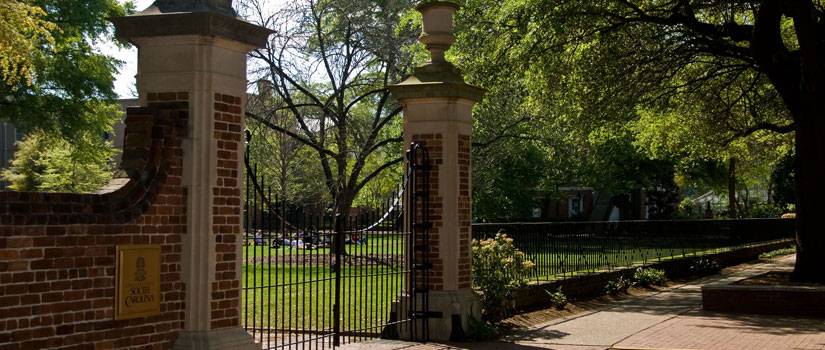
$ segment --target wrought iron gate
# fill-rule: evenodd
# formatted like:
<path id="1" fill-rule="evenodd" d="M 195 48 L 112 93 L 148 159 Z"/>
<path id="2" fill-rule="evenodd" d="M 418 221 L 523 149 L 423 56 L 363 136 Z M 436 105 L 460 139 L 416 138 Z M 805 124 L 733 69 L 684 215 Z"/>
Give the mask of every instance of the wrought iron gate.
<path id="1" fill-rule="evenodd" d="M 414 143 L 408 152 L 409 164 L 400 189 L 378 207 L 352 215 L 334 217 L 327 213 L 328 208 L 316 208 L 297 205 L 280 200 L 250 159 L 247 148 L 244 220 L 242 295 L 241 319 L 245 327 L 265 349 L 326 348 L 373 338 L 428 340 L 428 320 L 427 289 L 429 264 L 427 260 L 429 220 L 428 215 L 429 184 L 426 148 Z M 405 208 L 420 208 L 411 215 L 404 215 Z"/>

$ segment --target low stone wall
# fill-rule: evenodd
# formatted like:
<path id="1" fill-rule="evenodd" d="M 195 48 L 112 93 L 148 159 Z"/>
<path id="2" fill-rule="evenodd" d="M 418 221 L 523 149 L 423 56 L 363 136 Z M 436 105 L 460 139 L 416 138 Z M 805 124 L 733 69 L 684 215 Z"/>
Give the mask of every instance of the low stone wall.
<path id="1" fill-rule="evenodd" d="M 181 240 L 186 231 L 186 192 L 182 185 L 182 141 L 185 136 L 188 108 L 184 102 L 145 108 L 130 108 L 127 112 L 123 167 L 131 179 L 113 188 L 94 194 L 57 194 L 14 192 L 0 192 L 0 349 L 56 349 L 170 348 L 183 325 L 184 287 L 181 278 Z M 161 315 L 114 321 L 116 244 L 156 244 L 161 245 Z"/>
<path id="2" fill-rule="evenodd" d="M 825 287 L 787 286 L 753 286 L 724 284 L 726 285 L 710 285 L 702 287 L 703 308 L 709 311 L 730 312 L 756 314 L 817 317 L 825 317 Z"/>
<path id="3" fill-rule="evenodd" d="M 545 291 L 553 291 L 560 287 L 568 297 L 577 298 L 584 298 L 597 296 L 603 294 L 605 286 L 609 281 L 618 279 L 620 277 L 631 278 L 637 267 L 632 267 L 608 272 L 586 275 L 548 282 L 533 283 L 518 292 L 515 297 L 516 309 L 527 310 L 545 307 L 551 304 L 549 297 Z M 776 241 L 720 253 L 704 255 L 700 258 L 712 259 L 723 267 L 730 266 L 757 259 L 760 254 L 787 247 L 792 243 L 792 239 Z M 689 269 L 695 258 L 690 257 L 650 264 L 648 267 L 664 270 L 669 278 L 678 278 L 687 277 L 691 274 Z"/>

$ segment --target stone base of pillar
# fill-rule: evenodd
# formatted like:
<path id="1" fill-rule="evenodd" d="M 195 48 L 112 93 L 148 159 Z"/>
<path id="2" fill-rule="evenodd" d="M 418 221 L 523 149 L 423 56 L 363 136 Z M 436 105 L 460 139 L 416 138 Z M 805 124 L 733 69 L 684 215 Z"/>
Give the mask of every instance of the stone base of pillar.
<path id="1" fill-rule="evenodd" d="M 252 350 L 260 350 L 262 345 L 255 343 L 251 335 L 239 327 L 233 327 L 207 331 L 181 331 L 172 349 L 177 350 L 204 349 L 229 349 Z"/>
<path id="2" fill-rule="evenodd" d="M 429 320 L 429 340 L 436 341 L 465 341 L 469 328 L 469 321 L 470 317 L 481 320 L 481 306 L 478 296 L 469 289 L 450 291 L 429 291 L 429 310 L 432 315 L 440 315 L 440 317 L 433 316 Z M 405 325 L 401 325 L 398 330 L 401 339 L 413 340 L 412 329 Z M 400 308 L 400 315 L 407 315 L 409 311 L 405 310 L 410 304 L 408 295 L 403 295 L 399 304 Z M 418 320 L 412 323 L 417 328 L 415 334 L 422 335 L 420 328 L 421 324 Z M 420 297 L 416 305 L 421 305 Z"/>

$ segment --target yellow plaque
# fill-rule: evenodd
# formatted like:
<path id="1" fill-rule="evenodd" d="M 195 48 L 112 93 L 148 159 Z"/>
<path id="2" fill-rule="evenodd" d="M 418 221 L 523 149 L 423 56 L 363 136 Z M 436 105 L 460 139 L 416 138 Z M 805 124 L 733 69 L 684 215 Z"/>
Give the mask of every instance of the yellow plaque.
<path id="1" fill-rule="evenodd" d="M 161 249 L 160 245 L 124 245 L 116 247 L 117 261 L 116 265 L 115 320 L 121 320 L 156 315 L 160 314 L 160 277 Z"/>

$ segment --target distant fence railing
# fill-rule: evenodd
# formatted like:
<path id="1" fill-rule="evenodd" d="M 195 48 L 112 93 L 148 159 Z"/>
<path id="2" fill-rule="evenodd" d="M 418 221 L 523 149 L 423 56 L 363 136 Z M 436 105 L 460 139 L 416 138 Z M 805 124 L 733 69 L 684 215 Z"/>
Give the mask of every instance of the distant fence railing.
<path id="1" fill-rule="evenodd" d="M 561 279 L 584 274 L 589 274 L 677 259 L 713 254 L 780 240 L 789 240 L 794 237 L 795 224 L 794 219 L 771 219 L 703 220 L 542 223 L 480 223 L 472 225 L 474 239 L 493 238 L 502 229 L 519 249 L 526 253 L 535 264 L 532 279 L 543 281 Z"/>

